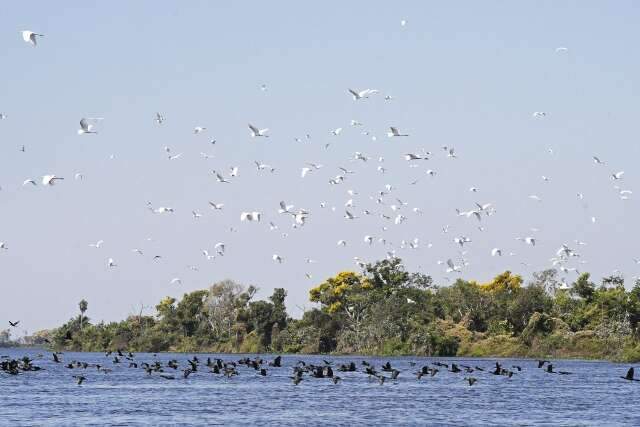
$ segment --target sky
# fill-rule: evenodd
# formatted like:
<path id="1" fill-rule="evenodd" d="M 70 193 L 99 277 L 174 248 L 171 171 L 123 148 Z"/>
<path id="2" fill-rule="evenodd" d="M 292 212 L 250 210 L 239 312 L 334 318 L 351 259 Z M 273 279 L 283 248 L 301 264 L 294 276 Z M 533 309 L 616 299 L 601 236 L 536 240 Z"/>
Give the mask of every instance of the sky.
<path id="1" fill-rule="evenodd" d="M 31 2 L 8 2 L 0 14 L 0 113 L 7 115 L 0 123 L 0 240 L 8 248 L 0 251 L 0 322 L 21 320 L 16 335 L 57 326 L 77 314 L 78 301 L 87 299 L 91 321 L 115 321 L 140 310 L 150 314 L 161 297 L 203 289 L 224 278 L 260 287 L 258 298 L 268 297 L 276 286 L 288 290 L 287 305 L 294 317 L 310 307 L 308 290 L 341 270 L 358 270 L 354 256 L 371 263 L 392 253 L 404 260 L 407 269 L 431 275 L 442 287 L 459 277 L 484 281 L 507 269 L 529 278 L 533 272 L 548 268 L 562 243 L 578 253 L 565 266 L 591 272 L 596 281 L 618 269 L 630 285 L 640 269 L 633 259 L 640 256 L 635 237 L 640 233 L 638 193 L 621 200 L 619 190 L 637 190 L 637 126 L 640 59 L 634 54 L 640 35 L 640 10 L 633 1 L 440 2 L 336 1 L 222 2 Z M 305 226 L 294 229 L 291 215 L 277 213 L 281 199 L 309 212 Z M 492 203 L 493 214 L 480 220 L 455 213 L 477 209 L 475 203 Z M 80 118 L 103 117 L 96 125 L 97 134 L 77 135 Z M 223 241 L 226 253 L 209 261 L 201 252 Z M 44 34 L 35 48 L 22 40 L 22 29 Z M 347 88 L 379 90 L 368 98 L 354 101 Z M 247 123 L 269 129 L 270 138 L 251 138 Z M 261 222 L 240 222 L 242 211 L 261 211 Z M 51 173 L 65 178 L 54 186 L 41 186 L 40 177 Z M 339 185 L 329 185 L 341 166 L 351 171 Z M 428 160 L 406 162 L 404 155 L 429 151 Z M 324 165 L 301 179 L 301 169 L 309 162 Z M 353 199 L 355 220 L 345 219 L 345 202 Z M 463 266 L 462 271 L 446 273 L 446 259 Z M 390 125 L 410 136 L 387 138 Z M 174 213 L 152 213 L 151 207 L 172 207 Z M 472 240 L 461 248 L 453 239 L 463 236 Z M 208 201 L 225 204 L 221 211 L 210 210 Z M 256 171 L 254 160 L 276 169 Z M 232 182 L 217 183 L 213 169 Z M 456 158 L 449 158 L 442 146 L 455 148 Z M 515 239 L 534 236 L 535 247 Z M 156 111 L 166 117 L 161 126 L 154 121 Z M 570 284 L 578 273 L 560 273 Z M 418 237 L 418 248 L 401 247 Z M 502 248 L 503 256 L 491 256 L 492 248 Z M 626 171 L 620 180 L 610 178 L 617 171 Z M 205 133 L 194 134 L 195 126 L 207 127 Z M 238 167 L 238 177 L 229 177 L 231 167 Z M 358 151 L 369 160 L 352 160 Z M 275 253 L 284 259 L 282 265 L 272 260 Z M 29 177 L 39 185 L 21 185 Z M 100 249 L 88 246 L 103 239 Z M 399 213 L 407 220 L 393 223 Z"/>

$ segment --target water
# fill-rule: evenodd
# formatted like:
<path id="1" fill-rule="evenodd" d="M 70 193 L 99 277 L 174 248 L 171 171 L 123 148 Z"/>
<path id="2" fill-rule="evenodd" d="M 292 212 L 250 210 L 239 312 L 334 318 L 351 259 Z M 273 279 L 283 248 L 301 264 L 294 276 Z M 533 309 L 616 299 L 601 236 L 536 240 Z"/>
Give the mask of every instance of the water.
<path id="1" fill-rule="evenodd" d="M 496 359 L 433 358 L 399 357 L 366 359 L 379 369 L 387 361 L 402 372 L 396 382 L 388 380 L 383 386 L 360 372 L 348 373 L 334 371 L 344 380 L 335 386 L 329 379 L 315 379 L 308 376 L 296 387 L 290 378 L 292 366 L 299 360 L 321 365 L 326 358 L 335 364 L 355 361 L 360 371 L 362 357 L 283 356 L 283 368 L 269 368 L 268 377 L 261 377 L 244 365 L 238 367 L 239 375 L 230 379 L 210 373 L 204 364 L 207 357 L 219 357 L 226 361 L 235 361 L 244 355 L 197 354 L 202 367 L 186 379 L 182 379 L 181 370 L 188 367 L 186 354 L 135 354 L 137 363 L 178 359 L 180 366 L 177 372 L 167 368 L 164 372 L 176 375 L 177 380 L 164 380 L 155 373 L 149 376 L 140 368 L 128 368 L 128 361 L 115 365 L 101 353 L 66 353 L 61 356 L 63 363 L 55 365 L 49 353 L 31 349 L 0 349 L 0 354 L 14 358 L 44 354 L 33 363 L 46 370 L 21 373 L 16 376 L 0 373 L 0 426 L 117 425 L 123 426 L 198 425 L 328 425 L 332 426 L 357 425 L 518 425 L 575 426 L 640 425 L 640 383 L 620 380 L 629 366 L 605 362 L 583 361 L 555 361 L 554 369 L 574 372 L 567 376 L 547 374 L 532 360 L 501 360 L 502 366 L 521 365 L 523 370 L 510 378 L 477 371 L 470 374 L 445 372 L 443 367 L 437 375 L 417 381 L 413 373 L 430 361 L 453 362 L 492 369 Z M 70 370 L 64 366 L 73 360 L 100 364 L 114 371 L 105 375 L 94 368 Z M 80 387 L 72 377 L 76 373 L 88 377 Z M 471 375 L 479 380 L 471 387 L 462 378 Z M 273 355 L 262 355 L 265 360 L 273 359 Z"/>

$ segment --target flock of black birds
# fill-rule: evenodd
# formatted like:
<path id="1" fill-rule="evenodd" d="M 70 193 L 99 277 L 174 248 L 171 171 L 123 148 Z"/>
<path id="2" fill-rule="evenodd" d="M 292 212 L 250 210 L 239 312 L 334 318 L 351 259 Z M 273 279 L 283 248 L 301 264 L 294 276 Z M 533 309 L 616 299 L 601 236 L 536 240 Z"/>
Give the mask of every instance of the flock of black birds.
<path id="1" fill-rule="evenodd" d="M 281 355 L 268 362 L 258 356 L 254 358 L 245 357 L 234 361 L 226 361 L 220 358 L 207 357 L 203 364 L 196 355 L 186 360 L 186 364 L 181 366 L 177 359 L 172 359 L 164 364 L 158 360 L 151 362 L 140 362 L 132 352 L 108 351 L 104 356 L 111 361 L 111 366 L 127 364 L 129 369 L 143 369 L 147 375 L 155 374 L 164 380 L 186 379 L 194 372 L 202 371 L 231 378 L 240 374 L 239 368 L 243 367 L 258 376 L 263 377 L 270 375 L 270 370 L 283 368 Z M 378 369 L 369 362 L 363 360 L 360 364 L 360 371 L 356 362 L 335 364 L 325 359 L 322 364 L 312 364 L 299 360 L 292 367 L 292 374 L 290 378 L 295 386 L 306 379 L 327 379 L 337 384 L 343 379 L 335 372 L 359 372 L 367 376 L 370 381 L 377 381 L 381 386 L 387 381 L 396 381 L 402 372 L 387 362 Z M 433 377 L 441 371 L 457 374 L 462 373 L 463 380 L 472 386 L 478 382 L 478 378 L 468 374 L 481 373 L 510 378 L 523 370 L 522 366 L 516 365 L 506 368 L 496 361 L 494 366 L 488 368 L 436 361 L 421 367 L 413 373 L 418 381 L 425 377 Z M 26 356 L 20 359 L 11 359 L 7 356 L 0 356 L 0 374 L 17 375 L 22 372 L 40 371 L 44 369 L 33 364 L 35 361 Z M 54 352 L 52 356 L 53 363 L 62 364 L 68 369 L 86 373 L 89 368 L 95 369 L 105 375 L 113 371 L 103 364 L 74 361 L 66 363 L 60 358 L 64 353 Z M 537 368 L 549 374 L 571 375 L 571 372 L 554 370 L 554 366 L 549 360 L 537 360 Z M 634 370 L 632 366 L 622 378 L 629 381 L 640 381 L 634 377 Z M 80 385 L 88 379 L 83 373 L 70 376 Z M 411 367 L 415 367 L 417 362 L 409 362 Z M 38 354 L 39 358 L 45 357 Z"/>

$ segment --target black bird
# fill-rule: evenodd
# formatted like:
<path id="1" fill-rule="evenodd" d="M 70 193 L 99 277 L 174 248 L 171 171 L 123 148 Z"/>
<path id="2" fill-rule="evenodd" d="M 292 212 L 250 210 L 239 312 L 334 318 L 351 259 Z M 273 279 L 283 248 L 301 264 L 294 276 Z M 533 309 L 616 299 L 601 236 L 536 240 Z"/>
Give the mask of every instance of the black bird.
<path id="1" fill-rule="evenodd" d="M 294 377 L 289 377 L 293 380 L 293 384 L 296 385 L 297 385 L 304 379 L 300 376 L 292 376 Z"/>
<path id="2" fill-rule="evenodd" d="M 117 350 L 118 356 L 123 357 L 124 357 L 124 355 L 120 349 Z"/>
<path id="3" fill-rule="evenodd" d="M 174 380 L 175 378 L 174 376 L 170 375 L 165 375 L 163 374 L 159 376 L 161 377 L 161 378 L 169 380 Z"/>
<path id="4" fill-rule="evenodd" d="M 332 362 L 325 360 L 322 361 L 326 364 L 324 365 L 331 365 L 332 363 Z"/>
<path id="5" fill-rule="evenodd" d="M 14 321 L 16 322 L 9 321 L 10 326 L 13 327 L 17 327 L 20 322 L 21 321 Z"/>
<path id="6" fill-rule="evenodd" d="M 281 367 L 281 356 L 277 356 L 273 361 L 269 363 L 269 366 L 276 367 Z"/>
<path id="7" fill-rule="evenodd" d="M 260 376 L 267 376 L 267 369 L 265 368 L 261 368 L 260 371 Z"/>
<path id="8" fill-rule="evenodd" d="M 85 377 L 81 375 L 74 375 L 73 378 L 75 378 L 77 380 L 77 384 L 80 385 L 86 380 L 86 377 Z"/>
<path id="9" fill-rule="evenodd" d="M 456 373 L 461 372 L 461 371 L 455 363 L 452 363 L 451 366 L 451 372 Z"/>
<path id="10" fill-rule="evenodd" d="M 382 366 L 382 370 L 386 372 L 391 372 L 393 369 L 390 363 L 391 362 L 385 362 L 387 363 Z"/>
<path id="11" fill-rule="evenodd" d="M 397 379 L 400 373 L 400 371 L 396 369 L 393 369 L 391 372 L 391 377 L 389 377 L 393 380 Z"/>
<path id="12" fill-rule="evenodd" d="M 191 366 L 191 370 L 195 372 L 197 371 L 197 359 L 193 358 L 196 360 L 188 360 L 188 362 Z"/>
<path id="13" fill-rule="evenodd" d="M 189 369 L 185 369 L 184 371 L 183 369 L 183 376 L 186 380 L 188 377 L 193 371 Z"/>
<path id="14" fill-rule="evenodd" d="M 342 378 L 338 376 L 334 376 L 332 379 L 332 380 L 334 384 L 338 384 L 338 383 L 341 379 Z"/>
<path id="15" fill-rule="evenodd" d="M 630 381 L 640 381 L 640 379 L 635 379 L 634 376 L 634 369 L 632 366 L 627 372 L 626 376 L 620 377 L 621 378 Z"/>
<path id="16" fill-rule="evenodd" d="M 539 360 L 537 361 L 538 363 L 538 368 L 542 368 L 545 363 L 552 363 L 546 360 Z"/>
<path id="17" fill-rule="evenodd" d="M 383 385 L 386 379 L 386 377 L 382 375 L 381 374 L 378 378 L 379 380 L 379 384 L 382 385 Z"/>
<path id="18" fill-rule="evenodd" d="M 474 385 L 477 381 L 478 380 L 474 377 L 469 377 L 464 379 L 467 381 L 468 381 L 469 385 L 470 386 Z"/>
<path id="19" fill-rule="evenodd" d="M 333 378 L 334 374 L 332 368 L 330 366 L 326 366 L 325 371 L 325 377 L 329 378 Z"/>
<path id="20" fill-rule="evenodd" d="M 517 365 L 512 365 L 512 368 L 514 368 L 518 370 L 519 372 L 522 371 L 522 367 Z"/>
<path id="21" fill-rule="evenodd" d="M 53 360 L 56 363 L 61 363 L 61 361 L 59 359 L 58 354 L 54 352 L 53 354 L 52 352 Z"/>

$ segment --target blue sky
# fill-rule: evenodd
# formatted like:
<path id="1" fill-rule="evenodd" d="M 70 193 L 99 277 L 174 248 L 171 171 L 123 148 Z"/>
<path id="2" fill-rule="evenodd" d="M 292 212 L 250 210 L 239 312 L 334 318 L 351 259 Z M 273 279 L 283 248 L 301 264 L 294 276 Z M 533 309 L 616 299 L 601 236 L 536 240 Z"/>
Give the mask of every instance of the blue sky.
<path id="1" fill-rule="evenodd" d="M 10 248 L 0 254 L 0 312 L 29 331 L 58 325 L 76 313 L 79 299 L 88 299 L 91 319 L 117 320 L 168 295 L 178 296 L 227 277 L 260 287 L 260 298 L 276 287 L 286 287 L 292 313 L 308 304 L 308 289 L 338 271 L 355 268 L 353 256 L 372 262 L 394 249 L 409 267 L 432 275 L 440 285 L 455 277 L 436 261 L 461 258 L 453 237 L 470 236 L 462 277 L 486 280 L 507 268 L 525 275 L 548 267 L 558 247 L 567 243 L 582 255 L 568 265 L 601 277 L 619 268 L 630 282 L 640 269 L 631 259 L 640 255 L 632 236 L 638 235 L 636 194 L 623 201 L 614 187 L 637 189 L 637 79 L 640 69 L 636 51 L 639 11 L 633 2 L 299 2 L 11 2 L 0 13 L 1 86 L 0 111 L 8 116 L 0 122 L 0 239 Z M 280 199 L 312 211 L 306 226 L 293 230 L 290 219 L 277 213 Z M 492 203 L 497 212 L 481 222 L 456 216 L 455 209 L 472 210 L 475 202 Z M 22 186 L 23 180 L 51 173 L 66 178 L 52 188 Z M 76 135 L 80 117 L 104 117 L 96 135 Z M 397 215 L 388 208 L 398 198 L 409 204 L 400 211 L 408 219 L 398 226 L 376 214 Z M 231 165 L 240 169 L 232 184 L 218 184 L 209 172 L 215 169 L 227 175 Z M 224 241 L 227 255 L 207 262 L 200 251 Z M 402 155 L 424 149 L 434 154 L 411 168 Z M 28 29 L 45 35 L 36 49 L 22 41 L 20 31 Z M 381 93 L 355 103 L 346 90 L 376 88 Z M 261 224 L 240 223 L 240 211 L 263 211 Z M 271 138 L 249 138 L 248 123 L 270 128 Z M 357 172 L 333 187 L 327 181 L 340 173 L 339 165 Z M 370 199 L 388 183 L 394 188 L 382 206 Z M 176 209 L 173 214 L 155 215 L 146 208 L 147 202 Z M 325 165 L 302 180 L 299 172 L 307 161 Z M 345 201 L 353 199 L 358 220 L 343 219 Z M 411 134 L 406 138 L 386 138 L 389 125 Z M 255 159 L 277 168 L 274 174 L 254 170 Z M 420 239 L 418 250 L 400 249 L 400 240 Z M 538 239 L 535 249 L 514 239 L 531 234 Z M 388 245 L 363 243 L 365 234 L 386 239 Z M 357 151 L 372 158 L 366 163 L 349 161 Z M 221 213 L 208 209 L 208 200 L 226 204 Z M 441 146 L 455 147 L 458 159 L 448 159 Z M 156 110 L 165 114 L 166 122 L 160 127 L 153 120 Z M 624 179 L 612 183 L 610 173 L 625 170 Z M 169 162 L 164 147 L 184 156 Z M 505 257 L 490 257 L 492 247 L 502 247 Z M 274 252 L 286 258 L 282 266 L 271 261 Z M 194 126 L 208 127 L 203 135 L 193 135 Z M 533 119 L 534 110 L 548 113 L 544 119 Z M 337 138 L 329 133 L 340 126 L 345 130 Z M 347 248 L 336 247 L 338 239 L 348 240 Z M 349 126 L 353 118 L 363 123 L 362 128 Z M 297 143 L 295 139 L 310 134 L 309 142 Z M 100 250 L 87 246 L 104 239 Z M 174 276 L 182 279 L 182 285 L 169 284 Z M 534 193 L 543 199 L 539 203 L 527 198 Z M 269 220 L 278 224 L 278 231 L 269 230 Z M 106 268 L 109 256 L 119 267 Z M 78 171 L 86 176 L 81 182 L 73 179 Z M 594 165 L 593 154 L 607 164 Z M 194 221 L 191 210 L 204 214 Z M 306 256 L 319 262 L 307 265 Z"/>

